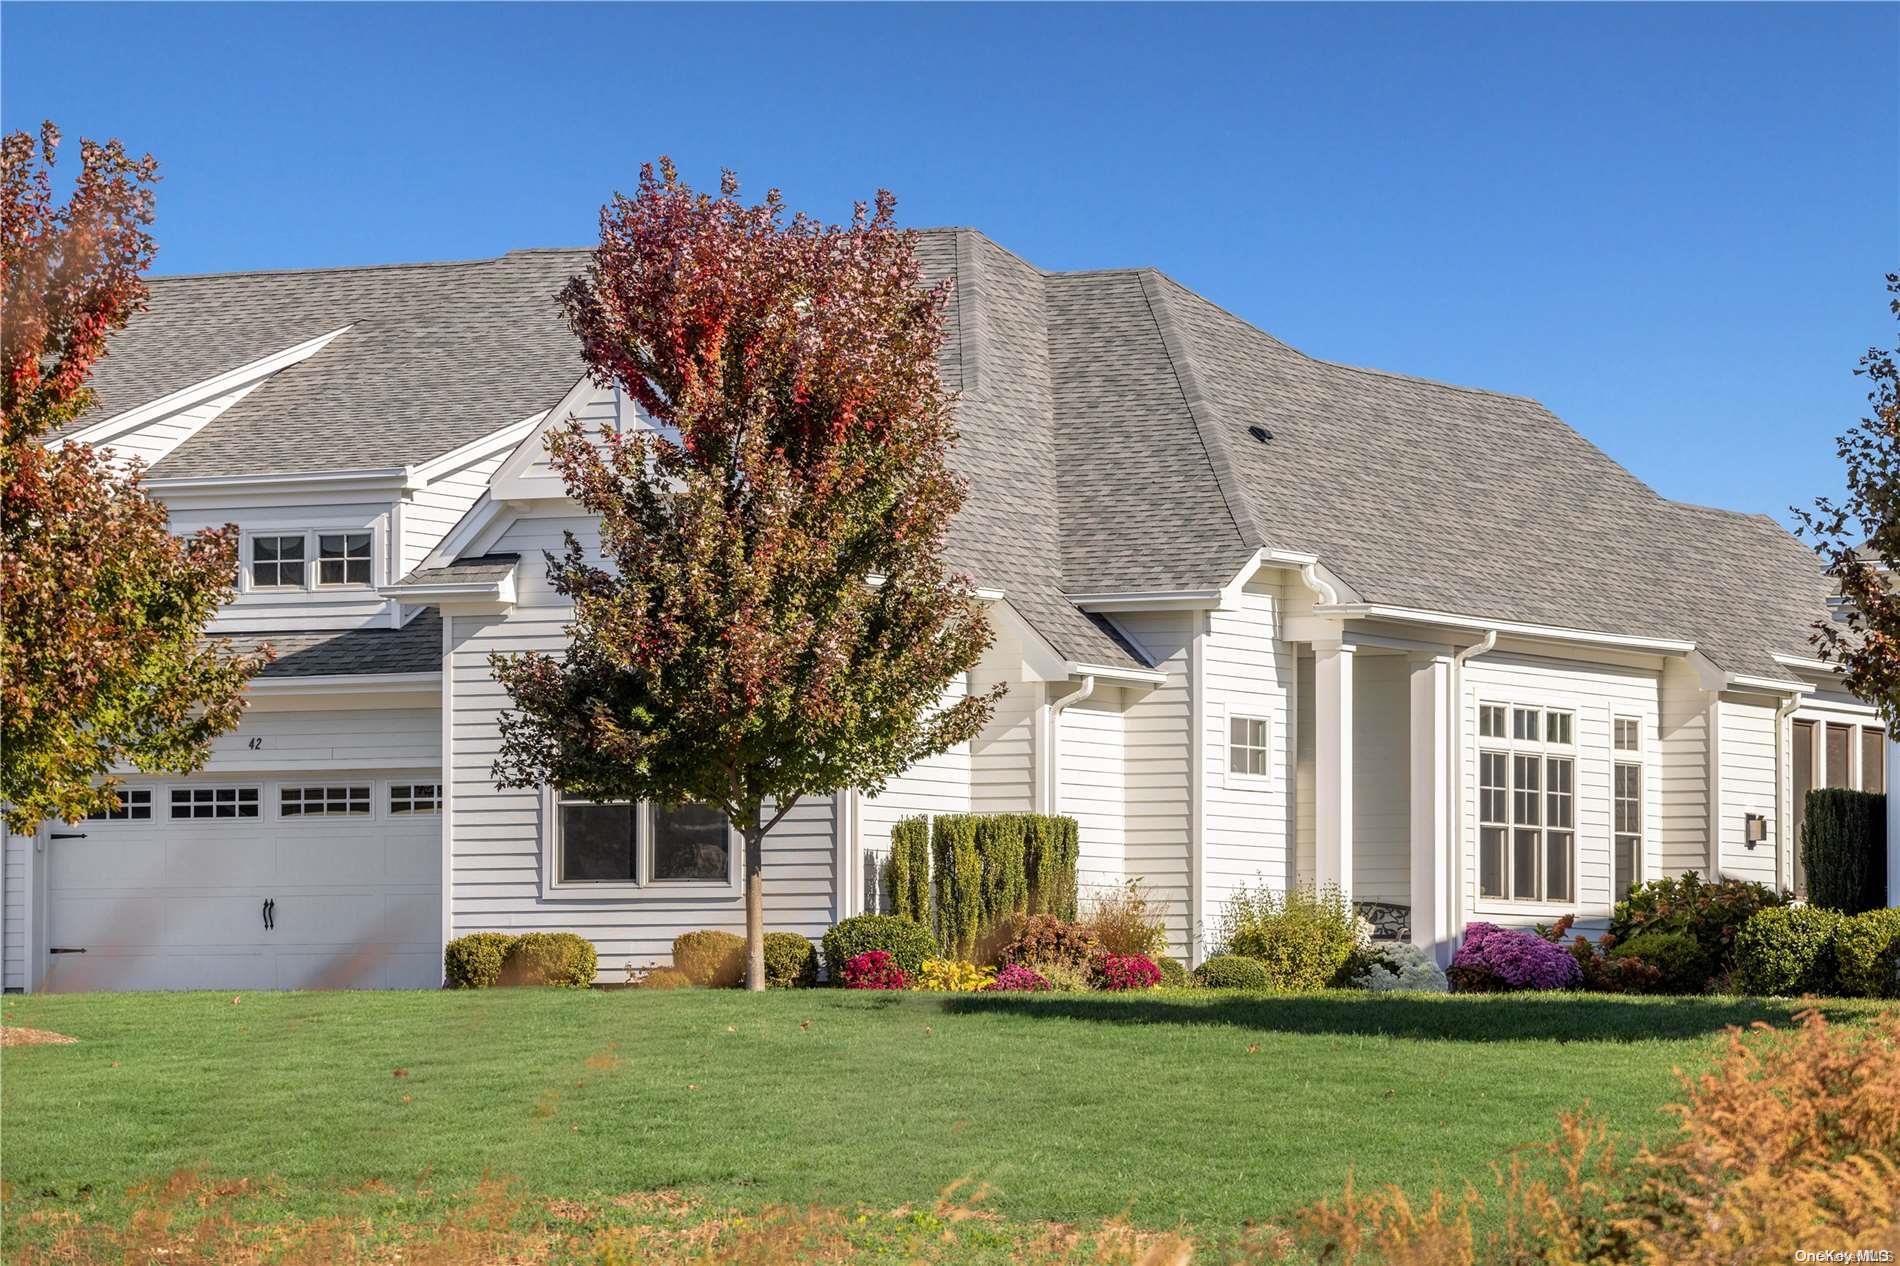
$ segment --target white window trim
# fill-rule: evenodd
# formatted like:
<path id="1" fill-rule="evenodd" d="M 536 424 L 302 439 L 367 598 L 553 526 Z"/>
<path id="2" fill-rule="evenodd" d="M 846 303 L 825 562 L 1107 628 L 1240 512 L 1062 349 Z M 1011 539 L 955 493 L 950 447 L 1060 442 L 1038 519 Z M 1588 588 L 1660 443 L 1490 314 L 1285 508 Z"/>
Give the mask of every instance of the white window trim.
<path id="1" fill-rule="evenodd" d="M 315 593 L 364 593 L 376 591 L 383 582 L 382 534 L 378 523 L 359 526 L 311 528 L 292 527 L 244 529 L 240 537 L 239 593 L 263 596 Z M 278 538 L 302 537 L 304 541 L 304 582 L 300 585 L 257 585 L 253 583 L 252 560 L 252 542 L 259 538 Z M 370 538 L 369 552 L 370 578 L 368 582 L 319 583 L 318 553 L 320 537 L 327 536 L 365 534 Z"/>
<path id="2" fill-rule="evenodd" d="M 1217 712 L 1220 738 L 1218 749 L 1222 773 L 1222 785 L 1225 789 L 1254 791 L 1271 790 L 1276 782 L 1275 731 L 1274 718 L 1271 712 L 1236 708 L 1230 710 L 1224 706 L 1210 711 Z M 1266 773 L 1259 775 L 1235 772 L 1232 768 L 1232 724 L 1234 720 L 1261 721 L 1265 727 L 1264 749 L 1266 757 Z"/>
<path id="3" fill-rule="evenodd" d="M 1624 900 L 1625 892 L 1617 887 L 1616 865 L 1619 836 L 1633 834 L 1617 830 L 1617 776 L 1619 767 L 1628 766 L 1637 769 L 1637 813 L 1636 850 L 1633 885 L 1647 883 L 1650 836 L 1647 828 L 1650 805 L 1650 772 L 1642 744 L 1640 718 L 1639 723 L 1639 750 L 1634 752 L 1614 748 L 1614 727 L 1610 767 L 1608 820 L 1610 905 Z"/>
<path id="4" fill-rule="evenodd" d="M 745 845 L 739 832 L 729 825 L 728 873 L 725 880 L 652 880 L 652 803 L 640 801 L 634 883 L 559 880 L 559 794 L 555 788 L 545 787 L 541 796 L 541 896 L 547 900 L 680 900 L 687 897 L 729 902 L 742 897 L 741 870 Z"/>
<path id="5" fill-rule="evenodd" d="M 1557 916 L 1582 910 L 1582 864 L 1583 841 L 1581 795 L 1584 761 L 1579 740 L 1582 709 L 1571 703 L 1481 696 L 1475 701 L 1479 716 L 1486 705 L 1505 708 L 1504 735 L 1476 737 L 1473 751 L 1471 879 L 1475 896 L 1474 913 L 1519 916 Z M 1485 823 L 1482 813 L 1481 753 L 1488 751 L 1506 755 L 1507 785 L 1505 790 L 1507 814 L 1514 810 L 1516 787 L 1515 755 L 1540 756 L 1539 817 L 1539 856 L 1547 856 L 1549 758 L 1571 760 L 1571 835 L 1569 886 L 1572 897 L 1564 900 L 1487 895 L 1482 892 L 1482 854 Z M 1570 743 L 1554 743 L 1547 740 L 1549 712 L 1567 713 L 1571 716 Z M 1535 710 L 1538 714 L 1536 740 L 1514 738 L 1517 709 Z M 1507 889 L 1516 824 L 1507 822 L 1505 840 Z"/>
<path id="6" fill-rule="evenodd" d="M 442 779 L 397 779 L 388 780 L 380 785 L 382 812 L 394 820 L 408 820 L 441 816 L 444 799 L 445 785 Z M 420 786 L 434 788 L 434 807 L 427 809 L 416 809 L 398 810 L 394 808 L 394 789 L 399 786 L 414 788 Z"/>
<path id="7" fill-rule="evenodd" d="M 312 589 L 324 591 L 361 591 L 375 588 L 377 580 L 378 541 L 374 526 L 360 528 L 328 529 L 312 529 L 306 551 L 310 556 L 310 580 Z M 368 536 L 367 556 L 370 578 L 363 582 L 344 581 L 329 583 L 321 581 L 321 543 L 324 536 Z M 345 543 L 346 556 L 343 560 L 347 574 L 347 539 Z"/>

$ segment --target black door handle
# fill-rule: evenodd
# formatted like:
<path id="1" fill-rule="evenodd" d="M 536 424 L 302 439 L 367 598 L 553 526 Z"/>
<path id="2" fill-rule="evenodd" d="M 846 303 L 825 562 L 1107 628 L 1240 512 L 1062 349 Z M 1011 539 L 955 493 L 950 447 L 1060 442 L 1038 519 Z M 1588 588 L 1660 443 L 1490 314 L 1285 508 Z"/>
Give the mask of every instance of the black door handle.
<path id="1" fill-rule="evenodd" d="M 274 898 L 266 900 L 265 907 L 266 923 L 267 929 L 274 930 L 275 923 Z"/>
<path id="2" fill-rule="evenodd" d="M 81 839 L 87 838 L 86 833 L 81 832 L 79 833 L 49 833 L 48 840 Z"/>
<path id="3" fill-rule="evenodd" d="M 272 926 L 271 909 L 272 903 L 270 899 L 266 899 L 263 903 L 261 909 L 261 915 L 264 926 L 266 930 L 270 930 Z"/>

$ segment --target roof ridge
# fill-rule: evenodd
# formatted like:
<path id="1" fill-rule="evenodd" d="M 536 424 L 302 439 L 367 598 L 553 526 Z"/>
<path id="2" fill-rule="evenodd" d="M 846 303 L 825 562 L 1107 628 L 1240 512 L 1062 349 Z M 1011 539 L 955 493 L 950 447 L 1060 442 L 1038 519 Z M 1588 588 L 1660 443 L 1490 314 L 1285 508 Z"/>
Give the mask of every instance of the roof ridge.
<path id="1" fill-rule="evenodd" d="M 517 248 L 495 256 L 446 260 L 399 261 L 369 264 L 218 270 L 202 272 L 153 275 L 147 279 L 149 283 L 241 277 L 301 276 L 305 275 L 460 268 L 499 263 L 518 255 L 579 253 L 592 249 L 585 247 Z"/>
<path id="2" fill-rule="evenodd" d="M 1184 402 L 1197 431 L 1211 471 L 1242 543 L 1252 549 L 1264 548 L 1268 539 L 1234 469 L 1224 428 L 1221 424 L 1221 413 L 1214 399 L 1205 391 L 1185 338 L 1177 327 L 1166 295 L 1159 286 L 1161 275 L 1155 268 L 1138 270 L 1143 296 L 1176 378 Z"/>

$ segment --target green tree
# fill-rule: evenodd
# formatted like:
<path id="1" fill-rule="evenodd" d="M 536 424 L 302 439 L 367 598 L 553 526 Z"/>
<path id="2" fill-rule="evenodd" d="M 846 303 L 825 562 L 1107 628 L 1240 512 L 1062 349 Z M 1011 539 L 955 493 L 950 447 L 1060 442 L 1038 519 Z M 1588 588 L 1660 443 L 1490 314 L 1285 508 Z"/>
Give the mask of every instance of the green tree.
<path id="1" fill-rule="evenodd" d="M 212 737 L 238 723 L 244 684 L 266 659 L 230 654 L 199 636 L 234 586 L 236 538 L 234 526 L 182 540 L 168 533 L 166 509 L 143 492 L 138 469 L 122 469 L 85 444 L 47 446 L 51 431 L 77 418 L 92 403 L 87 381 L 111 334 L 145 305 L 156 163 L 129 157 L 119 142 L 81 141 L 81 167 L 68 201 L 57 206 L 51 187 L 59 134 L 49 122 L 37 139 L 22 131 L 0 137 L 0 291 L 5 295 L 0 331 L 0 729 L 0 793 L 10 830 L 28 834 L 49 816 L 73 821 L 114 803 L 112 767 L 127 763 L 146 771 L 187 772 L 204 764 Z"/>
<path id="2" fill-rule="evenodd" d="M 550 583 L 574 605 L 568 653 L 493 655 L 493 670 L 512 698 L 494 774 L 501 786 L 555 785 L 595 799 L 705 804 L 722 810 L 743 837 L 749 987 L 764 988 L 762 839 L 801 799 L 851 787 L 874 791 L 905 767 L 976 735 L 993 708 L 994 694 L 943 704 L 946 687 L 975 663 L 991 636 L 969 580 L 944 566 L 943 543 L 964 491 L 946 463 L 954 437 L 950 400 L 936 368 L 948 287 L 924 287 L 912 234 L 896 230 L 888 193 L 840 227 L 785 214 L 777 190 L 746 206 L 729 172 L 717 197 L 693 191 L 666 161 L 643 169 L 636 197 L 619 196 L 601 213 L 602 239 L 588 267 L 563 290 L 562 304 L 596 381 L 624 389 L 660 428 L 588 434 L 574 421 L 552 434 L 548 448 L 573 500 L 599 519 L 601 564 L 570 533 L 562 556 L 548 556 Z"/>

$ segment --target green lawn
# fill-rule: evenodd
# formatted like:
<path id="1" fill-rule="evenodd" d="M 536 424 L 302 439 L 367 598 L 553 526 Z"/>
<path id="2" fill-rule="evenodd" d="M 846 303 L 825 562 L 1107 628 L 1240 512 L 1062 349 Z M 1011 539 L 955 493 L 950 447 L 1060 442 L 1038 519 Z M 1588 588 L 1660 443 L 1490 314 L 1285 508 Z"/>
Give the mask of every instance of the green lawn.
<path id="1" fill-rule="evenodd" d="M 502 990 L 477 992 L 7 997 L 5 1022 L 71 1034 L 77 1045 L 8 1048 L 0 1065 L 8 1240 L 30 1246 L 69 1226 L 126 1219 L 133 1187 L 191 1168 L 220 1181 L 253 1180 L 243 1218 L 363 1215 L 363 1192 L 389 1193 L 385 1208 L 412 1219 L 496 1176 L 541 1205 L 553 1196 L 603 1208 L 624 1193 L 671 1188 L 696 1201 L 749 1210 L 778 1202 L 883 1210 L 928 1205 L 958 1178 L 989 1185 L 983 1207 L 1011 1221 L 1096 1223 L 1121 1214 L 1140 1227 L 1181 1227 L 1216 1238 L 1338 1191 L 1350 1168 L 1358 1184 L 1486 1181 L 1489 1162 L 1516 1145 L 1548 1136 L 1558 1110 L 1587 1104 L 1628 1136 L 1666 1128 L 1658 1109 L 1676 1090 L 1672 1069 L 1706 1063 L 1725 1025 L 1789 1021 L 1795 1005 L 1718 999 L 1322 995 L 1297 999 L 1172 992 L 1135 997 L 882 994 Z M 1875 1004 L 1831 1003 L 1830 1017 L 1864 1016 Z"/>

